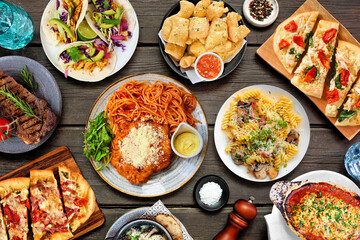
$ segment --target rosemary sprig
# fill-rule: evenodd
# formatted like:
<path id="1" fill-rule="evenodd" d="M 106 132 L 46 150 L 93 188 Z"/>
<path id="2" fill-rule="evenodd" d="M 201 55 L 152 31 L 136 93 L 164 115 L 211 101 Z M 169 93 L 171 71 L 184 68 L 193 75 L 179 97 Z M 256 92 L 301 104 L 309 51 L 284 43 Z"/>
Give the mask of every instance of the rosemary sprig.
<path id="1" fill-rule="evenodd" d="M 17 96 L 12 92 L 6 88 L 2 88 L 1 90 L 0 88 L 0 94 L 6 97 L 14 103 L 14 105 L 21 109 L 23 113 L 31 117 L 33 117 L 38 118 L 33 111 L 29 104 L 25 102 Z"/>
<path id="2" fill-rule="evenodd" d="M 29 73 L 26 64 L 23 69 L 20 72 L 20 77 L 21 75 L 23 85 L 25 85 L 25 86 L 31 93 L 35 94 L 37 89 L 37 84 L 33 79 L 33 77 L 31 73 Z"/>

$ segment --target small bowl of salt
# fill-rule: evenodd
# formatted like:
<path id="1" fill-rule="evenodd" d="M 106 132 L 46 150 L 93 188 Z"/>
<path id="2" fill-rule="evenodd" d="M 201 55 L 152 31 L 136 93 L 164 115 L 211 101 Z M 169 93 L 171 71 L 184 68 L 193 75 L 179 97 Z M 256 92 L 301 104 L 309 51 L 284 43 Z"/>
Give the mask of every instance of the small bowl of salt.
<path id="1" fill-rule="evenodd" d="M 203 177 L 195 184 L 194 191 L 194 198 L 199 207 L 207 211 L 215 211 L 219 210 L 227 204 L 229 197 L 229 188 L 226 182 L 221 177 L 214 175 L 208 175 Z"/>

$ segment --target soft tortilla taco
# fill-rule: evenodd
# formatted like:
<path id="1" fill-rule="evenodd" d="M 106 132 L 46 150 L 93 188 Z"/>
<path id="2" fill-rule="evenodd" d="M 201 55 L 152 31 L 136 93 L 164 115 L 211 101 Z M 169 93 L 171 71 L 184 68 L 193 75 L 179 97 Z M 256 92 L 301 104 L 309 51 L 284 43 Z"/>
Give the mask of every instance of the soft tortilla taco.
<path id="1" fill-rule="evenodd" d="M 132 33 L 135 28 L 136 22 L 135 12 L 133 8 L 130 3 L 126 0 L 91 0 L 89 3 L 88 10 L 85 17 L 87 21 L 90 26 L 98 35 L 102 40 L 109 44 L 110 47 L 121 47 L 124 49 L 123 41 L 127 41 L 131 36 Z"/>
<path id="2" fill-rule="evenodd" d="M 79 25 L 83 20 L 85 16 L 88 5 L 88 0 L 51 0 L 44 11 L 41 23 L 41 27 L 43 32 L 47 37 L 50 41 L 50 43 L 55 45 L 59 44 L 64 44 L 71 43 L 77 41 L 77 36 L 76 31 Z"/>
<path id="3" fill-rule="evenodd" d="M 116 63 L 116 54 L 109 50 L 109 46 L 103 41 L 99 39 L 94 39 L 96 40 L 85 42 L 76 42 L 65 45 L 65 46 L 58 56 L 58 60 L 62 69 L 63 69 L 65 73 L 65 77 L 69 76 L 76 79 L 84 81 L 93 82 L 99 81 L 105 78 L 110 75 L 115 67 Z"/>

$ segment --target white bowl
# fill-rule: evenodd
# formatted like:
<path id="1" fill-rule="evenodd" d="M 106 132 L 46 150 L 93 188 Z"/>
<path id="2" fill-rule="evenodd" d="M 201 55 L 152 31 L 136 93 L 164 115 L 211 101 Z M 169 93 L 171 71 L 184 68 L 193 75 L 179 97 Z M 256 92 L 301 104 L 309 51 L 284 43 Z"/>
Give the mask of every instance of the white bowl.
<path id="1" fill-rule="evenodd" d="M 199 154 L 201 151 L 203 147 L 203 140 L 199 132 L 194 128 L 190 125 L 185 122 L 183 122 L 179 124 L 173 135 L 171 139 L 171 147 L 175 154 L 182 158 L 189 159 L 187 158 L 191 158 Z M 194 134 L 198 137 L 200 144 L 199 143 L 199 148 L 196 153 L 193 154 L 188 156 L 180 154 L 175 148 L 174 146 L 174 142 L 177 136 L 185 132 L 189 132 Z"/>
<path id="2" fill-rule="evenodd" d="M 253 0 L 245 0 L 243 4 L 243 14 L 248 22 L 252 25 L 256 27 L 265 27 L 270 25 L 275 21 L 278 16 L 279 11 L 279 7 L 277 1 L 275 0 L 268 0 L 269 3 L 272 4 L 273 9 L 271 13 L 267 18 L 262 21 L 259 21 L 253 18 L 250 14 L 249 5 Z"/>
<path id="3" fill-rule="evenodd" d="M 197 77 L 203 81 L 213 81 L 219 78 L 222 74 L 224 70 L 224 63 L 220 56 L 215 53 L 211 52 L 206 52 L 197 57 L 197 58 L 195 62 L 195 68 L 194 66 L 195 72 Z M 220 60 L 221 64 L 221 69 L 219 73 L 216 77 L 211 79 L 205 78 L 200 75 L 197 70 L 197 64 L 200 58 L 205 55 L 211 55 L 215 56 Z"/>

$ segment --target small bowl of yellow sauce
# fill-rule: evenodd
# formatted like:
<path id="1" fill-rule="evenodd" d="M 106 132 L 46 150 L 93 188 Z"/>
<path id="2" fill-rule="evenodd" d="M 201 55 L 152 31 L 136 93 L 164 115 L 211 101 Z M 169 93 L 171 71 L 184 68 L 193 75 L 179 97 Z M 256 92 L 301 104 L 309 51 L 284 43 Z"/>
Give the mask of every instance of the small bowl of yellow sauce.
<path id="1" fill-rule="evenodd" d="M 200 153 L 203 147 L 203 140 L 199 132 L 194 128 L 190 125 L 184 122 L 183 122 L 181 123 L 180 123 L 173 135 L 171 139 L 171 147 L 175 154 L 182 158 L 186 158 L 185 159 L 194 157 Z"/>

